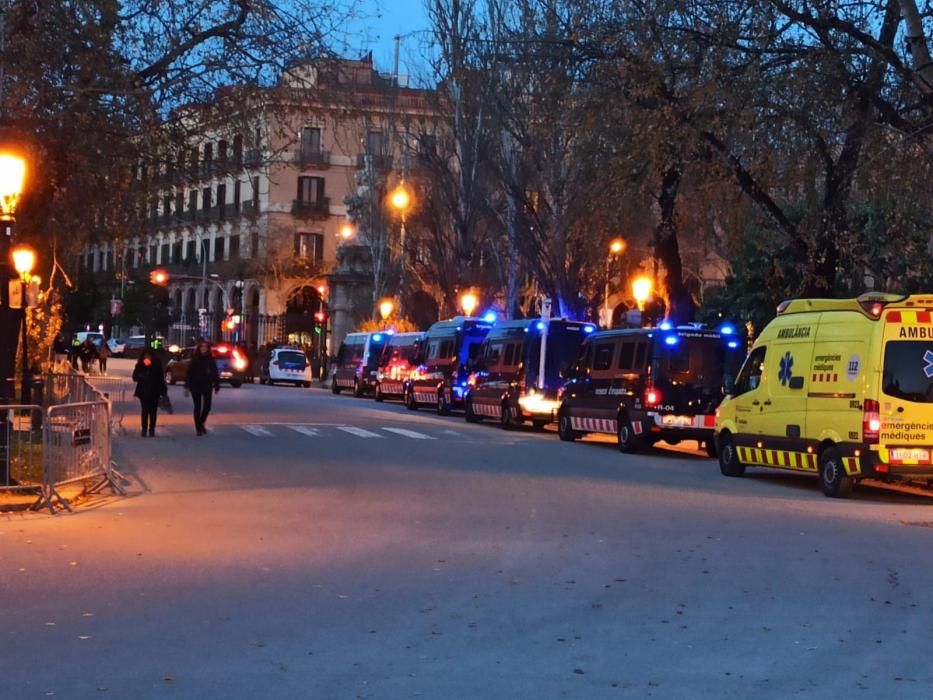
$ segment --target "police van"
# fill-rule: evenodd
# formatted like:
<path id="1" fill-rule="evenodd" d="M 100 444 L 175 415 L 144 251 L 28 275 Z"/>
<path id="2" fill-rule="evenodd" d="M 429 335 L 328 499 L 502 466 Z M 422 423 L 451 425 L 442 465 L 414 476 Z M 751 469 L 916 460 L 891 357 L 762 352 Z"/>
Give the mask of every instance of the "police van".
<path id="1" fill-rule="evenodd" d="M 772 467 L 817 475 L 824 494 L 831 497 L 846 497 L 857 480 L 868 477 L 886 480 L 933 478 L 933 294 L 912 295 L 868 294 L 852 300 L 800 299 L 781 303 L 777 316 L 762 331 L 734 384 L 726 387 L 728 396 L 719 409 L 716 428 L 722 474 L 741 477 L 747 466 Z"/>
<path id="2" fill-rule="evenodd" d="M 401 398 L 404 392 L 404 383 L 408 378 L 420 347 L 419 343 L 424 334 L 420 332 L 408 332 L 404 333 L 394 333 L 384 345 L 377 372 L 374 397 L 377 402 L 383 401 L 387 398 Z"/>
<path id="3" fill-rule="evenodd" d="M 417 410 L 422 406 L 434 406 L 440 415 L 448 415 L 452 408 L 462 407 L 464 395 L 468 386 L 469 368 L 479 355 L 484 339 L 493 326 L 491 322 L 481 318 L 459 316 L 435 323 L 427 331 L 417 358 L 418 364 L 412 371 L 404 387 L 404 403 L 409 410 Z"/>
<path id="4" fill-rule="evenodd" d="M 356 397 L 361 397 L 366 393 L 374 390 L 377 378 L 378 364 L 384 347 L 390 336 L 388 332 L 379 332 L 369 333 L 359 332 L 348 334 L 343 341 L 336 357 L 331 389 L 334 394 L 338 394 L 344 389 L 351 389 Z"/>
<path id="5" fill-rule="evenodd" d="M 621 451 L 632 453 L 648 447 L 660 440 L 675 444 L 683 440 L 694 440 L 704 444 L 711 457 L 715 454 L 714 440 L 715 410 L 722 398 L 722 383 L 734 378 L 745 355 L 742 342 L 731 325 L 709 330 L 698 324 L 674 327 L 666 322 L 655 328 L 612 330 L 593 333 L 583 345 L 578 359 L 569 376 L 558 413 L 558 432 L 561 440 L 572 441 L 587 433 L 615 434 Z"/>
<path id="6" fill-rule="evenodd" d="M 464 411 L 467 422 L 477 422 L 485 418 L 497 419 L 503 428 L 510 429 L 529 421 L 538 430 L 555 419 L 558 391 L 563 385 L 561 374 L 565 374 L 577 356 L 584 339 L 596 329 L 590 324 L 560 319 L 530 319 L 499 323 L 488 334 L 469 380 L 470 385 L 464 399 Z"/>

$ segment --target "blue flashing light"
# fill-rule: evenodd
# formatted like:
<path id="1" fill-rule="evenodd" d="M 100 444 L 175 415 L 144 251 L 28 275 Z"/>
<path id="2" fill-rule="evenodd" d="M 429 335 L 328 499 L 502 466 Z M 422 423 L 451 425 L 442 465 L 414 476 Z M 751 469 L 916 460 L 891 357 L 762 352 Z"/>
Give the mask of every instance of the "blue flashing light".
<path id="1" fill-rule="evenodd" d="M 664 340 L 665 344 L 669 346 L 673 346 L 679 343 L 679 337 L 672 335 L 667 335 Z"/>
<path id="2" fill-rule="evenodd" d="M 583 328 L 584 333 L 588 334 L 594 332 L 595 330 L 595 326 L 591 325 L 585 325 Z"/>
<path id="3" fill-rule="evenodd" d="M 666 320 L 665 320 L 660 323 L 659 328 L 665 331 L 670 330 L 674 327 L 673 326 L 670 321 Z"/>
<path id="4" fill-rule="evenodd" d="M 483 315 L 483 320 L 488 323 L 495 323 L 498 318 L 497 312 L 493 310 L 489 310 Z"/>
<path id="5" fill-rule="evenodd" d="M 378 342 L 382 340 L 382 334 L 378 333 L 375 333 L 372 338 L 373 342 Z"/>
<path id="6" fill-rule="evenodd" d="M 732 349 L 737 349 L 739 346 L 739 342 L 734 340 L 732 340 L 727 343 L 728 347 Z"/>
<path id="7" fill-rule="evenodd" d="M 726 324 L 721 327 L 720 332 L 724 335 L 733 335 L 735 332 L 735 327 L 730 324 Z"/>
<path id="8" fill-rule="evenodd" d="M 536 326 L 537 330 L 544 330 L 545 326 L 544 321 L 540 321 L 536 323 Z"/>
<path id="9" fill-rule="evenodd" d="M 395 330 L 393 329 L 389 329 L 384 332 L 388 335 L 391 336 L 395 334 Z"/>

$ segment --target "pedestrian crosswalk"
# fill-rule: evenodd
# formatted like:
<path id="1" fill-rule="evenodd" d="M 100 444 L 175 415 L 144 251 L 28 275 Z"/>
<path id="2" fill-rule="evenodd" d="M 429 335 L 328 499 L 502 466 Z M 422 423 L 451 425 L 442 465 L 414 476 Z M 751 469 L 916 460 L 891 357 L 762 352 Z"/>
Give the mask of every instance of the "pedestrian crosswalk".
<path id="1" fill-rule="evenodd" d="M 421 430 L 391 426 L 369 426 L 365 428 L 354 425 L 310 423 L 264 423 L 234 424 L 217 423 L 208 425 L 208 434 L 229 438 L 258 438 L 262 439 L 287 438 L 334 439 L 352 438 L 370 440 L 393 438 L 423 441 L 459 439 L 467 439 L 467 435 L 458 431 L 447 429 Z M 194 434 L 193 427 L 186 425 L 159 425 L 157 429 L 157 437 L 179 438 Z"/>

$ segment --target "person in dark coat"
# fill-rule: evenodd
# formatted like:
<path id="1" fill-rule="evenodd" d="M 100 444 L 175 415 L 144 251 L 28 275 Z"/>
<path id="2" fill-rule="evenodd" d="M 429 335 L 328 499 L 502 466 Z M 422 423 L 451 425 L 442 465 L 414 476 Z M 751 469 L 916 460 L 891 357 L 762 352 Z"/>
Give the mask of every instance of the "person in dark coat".
<path id="1" fill-rule="evenodd" d="M 141 408 L 141 433 L 143 437 L 154 437 L 158 408 L 161 397 L 167 395 L 167 387 L 164 375 L 164 368 L 151 349 L 145 349 L 135 365 L 132 378 L 137 385 L 134 394 L 140 400 Z"/>
<path id="2" fill-rule="evenodd" d="M 193 402 L 193 414 L 197 435 L 202 436 L 206 434 L 206 421 L 212 407 L 212 392 L 217 393 L 220 389 L 219 371 L 208 342 L 203 341 L 198 344 L 194 355 L 189 365 L 185 382 L 185 387 L 191 395 Z"/>

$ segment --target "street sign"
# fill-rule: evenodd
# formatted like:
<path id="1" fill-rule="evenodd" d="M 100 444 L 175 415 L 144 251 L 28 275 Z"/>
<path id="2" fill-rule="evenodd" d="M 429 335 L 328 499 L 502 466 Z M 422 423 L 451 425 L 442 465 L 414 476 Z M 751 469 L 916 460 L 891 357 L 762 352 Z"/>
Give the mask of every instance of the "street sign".
<path id="1" fill-rule="evenodd" d="M 73 431 L 72 446 L 76 447 L 86 445 L 91 443 L 91 428 L 78 428 Z"/>
<path id="2" fill-rule="evenodd" d="M 121 299 L 110 299 L 110 312 L 112 316 L 117 316 L 121 314 L 123 309 L 124 303 Z"/>
<path id="3" fill-rule="evenodd" d="M 18 309 L 23 307 L 23 291 L 22 289 L 23 285 L 19 279 L 9 280 L 9 307 Z"/>

